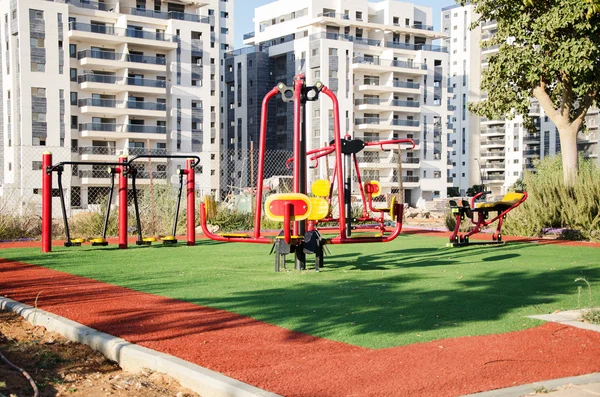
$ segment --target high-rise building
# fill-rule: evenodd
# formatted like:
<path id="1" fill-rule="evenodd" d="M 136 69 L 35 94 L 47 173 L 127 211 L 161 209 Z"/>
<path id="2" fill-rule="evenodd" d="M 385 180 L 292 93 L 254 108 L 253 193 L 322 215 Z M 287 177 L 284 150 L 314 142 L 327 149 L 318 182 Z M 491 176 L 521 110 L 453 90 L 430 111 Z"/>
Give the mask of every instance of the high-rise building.
<path id="1" fill-rule="evenodd" d="M 295 74 L 304 73 L 309 86 L 321 81 L 337 94 L 340 107 L 341 133 L 366 141 L 375 141 L 410 137 L 417 143 L 414 150 L 402 144 L 399 163 L 397 146 L 388 151 L 370 147 L 358 154 L 363 180 L 380 180 L 385 193 L 397 193 L 401 186 L 405 192 L 405 201 L 414 204 L 421 198 L 446 197 L 447 187 L 452 185 L 448 178 L 447 143 L 447 48 L 434 43 L 447 35 L 432 28 L 432 12 L 430 8 L 391 0 L 381 2 L 329 0 L 302 0 L 293 2 L 280 0 L 255 9 L 255 31 L 245 35 L 244 44 L 255 46 L 229 55 L 226 62 L 233 75 L 225 74 L 232 111 L 226 120 L 229 130 L 227 144 L 244 146 L 260 118 L 259 107 L 263 95 L 279 81 L 291 86 Z M 333 116 L 331 102 L 325 96 L 321 101 L 307 102 L 307 145 L 310 150 L 322 146 L 333 139 Z M 289 105 L 278 100 L 277 108 L 268 111 L 272 118 L 268 147 L 274 149 L 292 149 L 292 123 Z M 256 91 L 257 97 L 248 96 L 247 114 L 237 113 L 238 99 L 254 79 L 244 77 L 252 70 L 265 65 L 268 58 L 268 70 L 255 70 L 264 81 L 271 77 L 267 91 Z M 314 177 L 326 177 L 325 163 L 320 161 L 318 170 L 311 171 Z M 265 60 L 251 66 L 250 54 Z"/>
<path id="2" fill-rule="evenodd" d="M 469 4 L 464 6 L 455 5 L 443 8 L 441 14 L 442 30 L 450 36 L 446 40 L 446 46 L 450 49 L 448 58 L 449 86 L 454 95 L 450 100 L 451 108 L 454 112 L 449 120 L 453 129 L 451 136 L 452 152 L 450 157 L 454 165 L 453 175 L 456 185 L 459 189 L 462 196 L 470 186 L 483 184 L 495 194 L 504 193 L 523 177 L 523 170 L 535 170 L 534 160 L 560 153 L 560 141 L 556 126 L 550 121 L 537 101 L 533 97 L 528 116 L 533 118 L 535 130 L 531 131 L 524 127 L 523 116 L 519 115 L 512 120 L 504 118 L 493 120 L 479 117 L 468 112 L 468 103 L 487 99 L 487 94 L 480 89 L 482 71 L 487 65 L 489 56 L 498 52 L 498 46 L 481 46 L 483 42 L 493 37 L 497 29 L 496 21 L 487 21 L 471 29 L 472 23 L 478 19 L 473 6 Z M 598 109 L 591 109 L 586 118 L 587 131 L 578 134 L 578 145 L 585 157 L 598 158 Z"/>
<path id="3" fill-rule="evenodd" d="M 54 152 L 54 160 L 113 161 L 120 155 L 212 152 L 218 154 L 203 161 L 198 185 L 208 191 L 218 189 L 218 174 L 209 172 L 218 168 L 220 114 L 219 109 L 222 54 L 230 49 L 233 39 L 233 0 L 115 0 L 111 1 L 65 0 L 0 0 L 1 70 L 0 107 L 0 152 L 3 157 L 0 183 L 4 190 L 21 188 L 22 196 L 38 194 L 41 183 L 41 153 L 49 149 Z M 107 188 L 106 166 L 75 166 L 64 182 L 71 192 L 70 206 L 84 208 L 98 201 Z M 147 183 L 151 177 L 156 184 L 168 179 L 167 161 L 157 160 L 140 162 L 138 171 L 139 183 Z"/>

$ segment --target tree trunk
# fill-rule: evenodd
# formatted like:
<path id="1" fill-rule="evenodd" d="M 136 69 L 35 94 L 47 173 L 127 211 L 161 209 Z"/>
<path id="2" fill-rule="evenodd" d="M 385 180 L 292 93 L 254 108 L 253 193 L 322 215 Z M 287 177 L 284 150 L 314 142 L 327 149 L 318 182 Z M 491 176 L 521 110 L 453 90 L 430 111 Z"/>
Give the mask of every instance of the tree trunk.
<path id="1" fill-rule="evenodd" d="M 563 168 L 564 184 L 567 186 L 572 186 L 575 182 L 577 177 L 578 169 L 577 131 L 570 125 L 559 129 L 559 133 L 561 146 L 561 152 Z"/>

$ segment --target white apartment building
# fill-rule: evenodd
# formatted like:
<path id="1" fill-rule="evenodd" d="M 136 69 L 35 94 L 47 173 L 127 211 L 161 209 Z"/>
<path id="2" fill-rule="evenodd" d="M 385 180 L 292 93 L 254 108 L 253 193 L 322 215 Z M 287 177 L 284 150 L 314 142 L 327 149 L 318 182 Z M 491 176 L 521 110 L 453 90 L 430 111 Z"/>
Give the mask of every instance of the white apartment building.
<path id="1" fill-rule="evenodd" d="M 233 0 L 55 0 L 0 0 L 0 18 L 1 52 L 0 123 L 2 163 L 0 182 L 3 191 L 18 191 L 25 202 L 36 196 L 41 186 L 41 154 L 46 150 L 53 152 L 54 161 L 115 161 L 119 155 L 160 154 L 219 153 L 221 57 L 233 43 Z M 69 202 L 73 208 L 84 208 L 99 201 L 106 192 L 109 181 L 105 165 L 76 167 L 66 172 L 64 184 L 70 194 Z M 165 183 L 180 163 L 155 159 L 141 162 L 138 169 L 139 183 Z M 203 158 L 202 170 L 197 176 L 197 186 L 206 191 L 218 189 L 218 175 L 209 171 L 218 169 L 218 156 Z"/>
<path id="2" fill-rule="evenodd" d="M 488 21 L 470 30 L 471 23 L 478 18 L 472 5 L 461 6 L 453 5 L 442 9 L 441 18 L 442 30 L 450 36 L 445 40 L 449 50 L 449 86 L 454 95 L 449 102 L 454 112 L 448 122 L 455 128 L 450 141 L 453 147 L 451 157 L 454 167 L 453 176 L 462 196 L 470 186 L 482 183 L 495 194 L 502 194 L 512 187 L 523 175 L 523 170 L 531 170 L 535 168 L 533 161 L 560 152 L 560 142 L 558 132 L 555 126 L 544 113 L 537 101 L 533 99 L 529 114 L 533 119 L 537 131 L 528 131 L 523 125 L 523 116 L 518 116 L 513 119 L 488 120 L 469 113 L 467 107 L 468 103 L 486 99 L 487 93 L 479 91 L 482 71 L 487 65 L 487 58 L 498 51 L 498 46 L 482 48 L 481 42 L 490 39 L 495 34 L 497 25 L 494 21 Z M 599 113 L 597 109 L 591 109 L 586 118 L 587 131 L 578 135 L 578 145 L 586 157 L 598 158 L 598 127 Z"/>
<path id="3" fill-rule="evenodd" d="M 245 35 L 244 44 L 257 46 L 258 51 L 268 51 L 274 78 L 291 86 L 294 74 L 305 73 L 308 86 L 321 81 L 337 94 L 340 106 L 341 132 L 366 141 L 386 140 L 397 138 L 413 138 L 416 144 L 415 150 L 408 150 L 409 146 L 403 145 L 401 149 L 402 162 L 399 168 L 398 149 L 383 152 L 378 148 L 367 148 L 358 155 L 363 180 L 380 180 L 385 193 L 397 193 L 402 183 L 405 193 L 405 201 L 414 204 L 421 198 L 446 197 L 447 186 L 453 186 L 448 177 L 447 139 L 447 71 L 448 55 L 445 47 L 435 44 L 435 40 L 446 38 L 447 34 L 434 31 L 432 25 L 432 12 L 430 8 L 397 1 L 369 2 L 365 0 L 310 0 L 290 1 L 280 0 L 255 9 L 255 32 Z M 310 149 L 320 147 L 333 138 L 333 120 L 331 101 L 323 95 L 321 101 L 307 103 L 307 143 Z M 291 140 L 292 131 L 287 120 L 279 121 L 279 116 L 285 117 L 285 106 L 275 117 L 277 125 L 272 145 L 285 149 Z M 324 162 L 320 162 L 319 175 L 322 179 L 326 175 Z M 247 70 L 249 65 L 242 65 L 242 70 Z M 246 52 L 239 59 L 246 59 Z M 238 83 L 232 83 L 234 90 Z"/>

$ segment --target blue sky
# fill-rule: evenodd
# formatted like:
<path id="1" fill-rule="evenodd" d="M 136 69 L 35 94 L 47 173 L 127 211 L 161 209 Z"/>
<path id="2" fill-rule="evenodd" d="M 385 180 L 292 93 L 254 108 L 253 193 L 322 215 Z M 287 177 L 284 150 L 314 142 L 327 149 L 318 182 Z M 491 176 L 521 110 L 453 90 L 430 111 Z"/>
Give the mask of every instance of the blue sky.
<path id="1" fill-rule="evenodd" d="M 235 27 L 235 48 L 239 48 L 242 47 L 242 38 L 243 34 L 253 31 L 254 29 L 252 20 L 254 16 L 254 8 L 273 2 L 273 0 L 234 0 L 235 12 Z M 440 22 L 440 15 L 442 7 L 444 7 L 455 4 L 453 0 L 404 0 L 407 2 L 411 2 L 420 5 L 431 7 L 433 10 L 433 16 L 434 26 L 439 30 Z M 292 0 L 284 0 L 287 1 L 294 1 Z"/>

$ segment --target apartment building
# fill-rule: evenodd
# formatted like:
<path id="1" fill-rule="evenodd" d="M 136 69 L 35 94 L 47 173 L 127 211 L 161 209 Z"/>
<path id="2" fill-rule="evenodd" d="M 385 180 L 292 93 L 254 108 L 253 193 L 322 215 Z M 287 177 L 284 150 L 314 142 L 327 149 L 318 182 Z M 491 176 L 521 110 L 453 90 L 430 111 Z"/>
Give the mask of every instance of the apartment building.
<path id="1" fill-rule="evenodd" d="M 227 147 L 245 146 L 252 128 L 260 119 L 259 108 L 249 106 L 245 115 L 236 109 L 246 107 L 243 93 L 250 84 L 249 72 L 265 63 L 251 63 L 250 54 L 269 61 L 270 89 L 279 81 L 291 85 L 295 74 L 304 73 L 309 86 L 321 81 L 337 94 L 340 106 L 341 132 L 366 141 L 411 138 L 417 143 L 413 151 L 406 145 L 386 151 L 369 147 L 358 155 L 363 180 L 380 180 L 385 193 L 397 193 L 402 186 L 405 192 L 405 201 L 415 204 L 419 198 L 429 199 L 446 196 L 447 187 L 452 185 L 448 178 L 447 135 L 447 48 L 435 43 L 448 35 L 433 30 L 431 8 L 391 0 L 374 3 L 363 0 L 304 0 L 292 2 L 280 0 L 255 9 L 255 31 L 244 35 L 244 43 L 253 47 L 232 53 L 225 61 L 232 73 L 225 77 L 232 110 L 226 117 L 231 130 L 226 143 Z M 308 150 L 322 146 L 333 139 L 333 117 L 331 101 L 324 96 L 320 101 L 306 103 Z M 272 149 L 292 149 L 292 113 L 288 104 L 281 103 L 268 112 L 273 117 L 268 146 Z M 311 172 L 311 178 L 324 178 L 327 174 L 324 162 L 320 162 L 319 167 Z M 259 105 L 262 97 L 257 90 L 255 97 L 246 97 Z"/>
<path id="2" fill-rule="evenodd" d="M 3 166 L 0 179 L 3 191 L 18 190 L 24 201 L 35 198 L 41 184 L 41 155 L 46 149 L 53 152 L 55 162 L 63 160 L 102 162 L 115 160 L 118 155 L 160 154 L 219 153 L 221 56 L 233 44 L 233 0 L 101 0 L 97 1 L 79 0 L 0 0 L 1 69 L 2 85 L 0 89 L 0 141 Z M 64 183 L 72 208 L 85 208 L 104 199 L 109 181 L 105 165 L 74 167 L 66 172 Z M 181 163 L 154 159 L 140 162 L 138 172 L 139 184 L 165 183 Z M 217 191 L 219 182 L 217 170 L 219 155 L 204 159 L 196 183 L 205 191 Z"/>
<path id="3" fill-rule="evenodd" d="M 450 157 L 454 165 L 452 175 L 462 196 L 470 186 L 482 183 L 495 194 L 502 194 L 512 187 L 523 175 L 523 170 L 535 170 L 534 160 L 557 154 L 560 150 L 560 139 L 555 125 L 550 121 L 537 101 L 533 98 L 527 117 L 532 117 L 536 130 L 530 131 L 524 127 L 523 116 L 519 115 L 512 120 L 503 119 L 491 120 L 470 114 L 467 108 L 469 102 L 484 100 L 488 95 L 480 90 L 481 72 L 487 65 L 489 56 L 498 51 L 498 46 L 484 47 L 481 43 L 492 38 L 498 26 L 495 21 L 487 21 L 472 29 L 471 24 L 478 18 L 472 5 L 461 6 L 453 5 L 442 9 L 441 16 L 442 30 L 450 36 L 446 40 L 446 46 L 450 49 L 448 60 L 449 80 L 448 84 L 454 95 L 449 101 L 450 107 L 454 112 L 448 120 L 453 129 L 451 136 L 452 152 Z M 591 109 L 586 118 L 587 131 L 578 134 L 578 145 L 585 157 L 598 158 L 598 123 L 599 113 L 597 109 Z"/>

